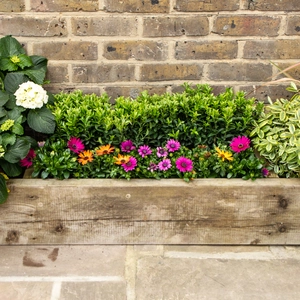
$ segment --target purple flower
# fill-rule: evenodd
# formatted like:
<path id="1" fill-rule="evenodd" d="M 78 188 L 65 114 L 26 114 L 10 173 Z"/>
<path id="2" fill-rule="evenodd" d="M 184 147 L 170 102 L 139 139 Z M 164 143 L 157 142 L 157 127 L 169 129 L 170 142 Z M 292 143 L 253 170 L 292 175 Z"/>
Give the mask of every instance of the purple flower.
<path id="1" fill-rule="evenodd" d="M 158 168 L 158 167 L 155 163 L 151 162 L 150 161 L 149 167 L 147 169 L 151 172 L 153 172 L 157 170 Z"/>
<path id="2" fill-rule="evenodd" d="M 161 147 L 157 147 L 157 153 L 156 153 L 158 157 L 165 157 L 169 154 L 168 153 L 165 148 Z"/>
<path id="3" fill-rule="evenodd" d="M 192 171 L 193 167 L 193 163 L 192 160 L 189 159 L 185 157 L 179 157 L 176 161 L 176 165 L 177 169 L 181 172 L 188 172 Z"/>
<path id="4" fill-rule="evenodd" d="M 125 140 L 127 141 L 123 141 L 121 144 L 121 151 L 129 153 L 131 151 L 135 149 L 135 147 L 132 142 L 131 140 Z"/>
<path id="5" fill-rule="evenodd" d="M 171 168 L 172 164 L 171 166 L 171 160 L 169 159 L 165 159 L 161 161 L 160 163 L 159 161 L 158 168 L 160 171 L 165 171 Z"/>
<path id="6" fill-rule="evenodd" d="M 131 156 L 132 157 L 130 157 L 128 162 L 121 165 L 126 172 L 134 170 L 137 165 L 137 160 L 136 158 Z"/>
<path id="7" fill-rule="evenodd" d="M 67 145 L 69 149 L 73 152 L 78 154 L 79 153 L 83 151 L 84 149 L 85 148 L 83 143 L 81 139 L 75 137 L 71 137 L 68 142 Z"/>
<path id="8" fill-rule="evenodd" d="M 172 139 L 168 141 L 166 145 L 166 148 L 170 151 L 168 152 L 173 152 L 177 151 L 180 147 L 180 143 L 177 141 L 173 139 Z"/>
<path id="9" fill-rule="evenodd" d="M 140 146 L 138 150 L 138 152 L 143 158 L 148 155 L 151 155 L 152 153 L 152 151 L 150 147 L 146 145 L 142 145 L 144 146 Z"/>
<path id="10" fill-rule="evenodd" d="M 265 168 L 264 169 L 263 167 L 262 172 L 263 177 L 267 177 L 269 174 L 269 170 Z"/>

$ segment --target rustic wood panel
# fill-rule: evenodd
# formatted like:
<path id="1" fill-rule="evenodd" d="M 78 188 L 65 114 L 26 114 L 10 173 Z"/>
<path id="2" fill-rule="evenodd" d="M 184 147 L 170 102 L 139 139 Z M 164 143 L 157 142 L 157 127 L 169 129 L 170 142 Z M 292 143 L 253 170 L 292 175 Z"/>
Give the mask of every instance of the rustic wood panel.
<path id="1" fill-rule="evenodd" d="M 293 245 L 300 244 L 300 179 L 283 179 L 273 178 L 253 181 L 245 181 L 238 179 L 198 179 L 188 183 L 179 179 L 153 180 L 111 180 L 103 179 L 67 180 L 15 179 L 9 181 L 10 194 L 6 203 L 0 206 L 0 244 L 257 244 L 261 245 L 288 244 Z"/>

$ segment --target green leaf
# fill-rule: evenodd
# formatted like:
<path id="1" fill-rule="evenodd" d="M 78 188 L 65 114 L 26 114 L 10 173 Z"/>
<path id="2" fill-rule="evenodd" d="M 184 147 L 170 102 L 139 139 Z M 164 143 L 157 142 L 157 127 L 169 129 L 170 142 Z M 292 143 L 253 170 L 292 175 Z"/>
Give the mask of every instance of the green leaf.
<path id="1" fill-rule="evenodd" d="M 25 139 L 21 138 L 17 138 L 16 142 L 12 145 L 7 148 L 7 151 L 4 156 L 4 159 L 11 163 L 16 163 L 18 162 L 26 156 L 30 149 L 31 144 Z"/>
<path id="2" fill-rule="evenodd" d="M 19 164 L 20 163 L 10 163 L 4 160 L 1 160 L 0 164 L 2 169 L 3 169 L 4 173 L 7 174 L 8 177 L 15 177 L 19 176 L 22 173 L 23 169 Z"/>
<path id="3" fill-rule="evenodd" d="M 21 84 L 28 81 L 28 76 L 27 78 L 24 74 L 17 72 L 13 73 L 8 73 L 5 78 L 4 80 L 5 90 L 10 93 L 13 94 L 14 94 Z"/>
<path id="4" fill-rule="evenodd" d="M 55 118 L 54 116 L 48 108 L 44 107 L 40 109 L 30 110 L 27 117 L 27 121 L 29 126 L 34 130 L 38 132 L 49 134 L 50 134 L 54 133 L 55 127 Z"/>
<path id="5" fill-rule="evenodd" d="M 9 99 L 9 93 L 8 95 L 5 91 L 1 91 L 0 89 L 0 106 L 4 106 L 7 102 Z"/>
<path id="6" fill-rule="evenodd" d="M 21 67 L 23 70 L 26 67 L 31 67 L 33 64 L 31 58 L 25 54 L 22 54 L 17 57 L 20 59 L 20 60 L 21 61 L 16 64 Z"/>
<path id="7" fill-rule="evenodd" d="M 0 59 L 0 68 L 1 70 L 10 72 L 17 71 L 18 69 L 18 65 L 14 63 L 8 58 L 5 57 Z"/>
<path id="8" fill-rule="evenodd" d="M 6 117 L 7 112 L 3 107 L 0 107 L 0 118 L 4 117 L 5 115 Z"/>
<path id="9" fill-rule="evenodd" d="M 8 196 L 8 192 L 6 184 L 6 181 L 2 174 L 0 174 L 0 204 L 3 204 L 6 200 Z"/>
<path id="10" fill-rule="evenodd" d="M 9 133 L 6 133 L 2 134 L 2 144 L 5 148 L 8 145 L 13 145 L 16 141 L 16 135 L 14 134 Z"/>
<path id="11" fill-rule="evenodd" d="M 12 128 L 11 131 L 14 133 L 18 135 L 22 135 L 24 134 L 24 130 L 22 125 L 17 123 L 15 123 Z"/>
<path id="12" fill-rule="evenodd" d="M 10 36 L 6 36 L 0 39 L 0 56 L 5 57 L 10 57 L 15 55 L 24 54 L 26 53 L 24 49 L 20 43 L 14 38 Z"/>

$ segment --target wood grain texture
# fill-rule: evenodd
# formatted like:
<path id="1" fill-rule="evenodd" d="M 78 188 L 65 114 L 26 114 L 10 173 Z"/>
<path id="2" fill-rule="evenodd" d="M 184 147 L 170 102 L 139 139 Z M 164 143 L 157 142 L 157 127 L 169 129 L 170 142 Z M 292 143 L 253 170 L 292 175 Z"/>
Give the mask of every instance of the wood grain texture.
<path id="1" fill-rule="evenodd" d="M 293 245 L 300 244 L 300 179 L 284 179 L 273 178 L 248 181 L 237 179 L 198 179 L 188 183 L 178 179 L 154 180 L 140 179 L 136 180 L 84 179 L 80 180 L 72 179 L 67 180 L 15 179 L 9 181 L 10 194 L 6 203 L 0 206 L 0 244 L 168 244 L 226 244 Z"/>

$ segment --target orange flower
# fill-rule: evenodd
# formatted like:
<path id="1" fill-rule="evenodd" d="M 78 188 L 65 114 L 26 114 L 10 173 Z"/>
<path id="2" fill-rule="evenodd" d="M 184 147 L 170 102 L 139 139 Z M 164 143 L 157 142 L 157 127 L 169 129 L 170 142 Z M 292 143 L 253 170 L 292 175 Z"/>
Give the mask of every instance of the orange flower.
<path id="1" fill-rule="evenodd" d="M 129 162 L 130 156 L 129 156 L 118 154 L 118 157 L 114 157 L 115 161 L 115 164 L 121 165 L 126 163 Z"/>
<path id="2" fill-rule="evenodd" d="M 79 154 L 78 162 L 83 165 L 87 164 L 88 162 L 92 162 L 93 160 L 93 155 L 92 151 L 88 150 L 84 151 Z"/>
<path id="3" fill-rule="evenodd" d="M 110 147 L 112 146 L 109 144 L 108 145 L 102 146 L 98 149 L 96 150 L 96 154 L 99 156 L 109 154 L 113 152 L 114 151 L 114 147 Z"/>

